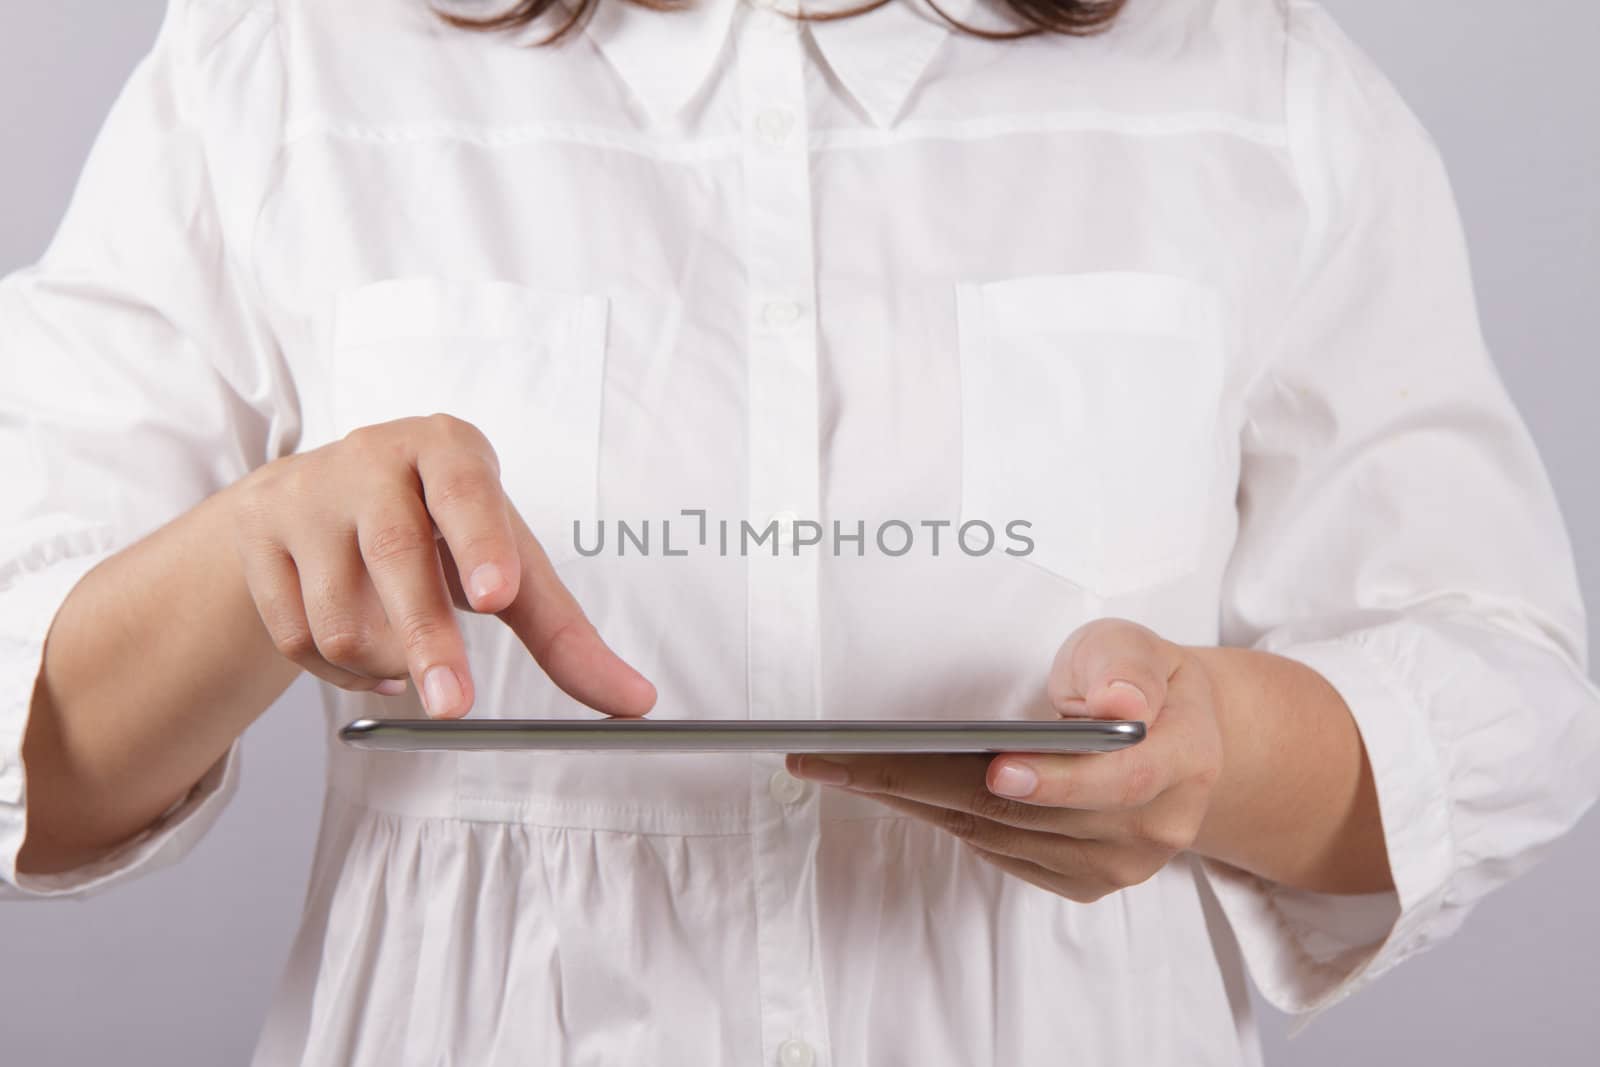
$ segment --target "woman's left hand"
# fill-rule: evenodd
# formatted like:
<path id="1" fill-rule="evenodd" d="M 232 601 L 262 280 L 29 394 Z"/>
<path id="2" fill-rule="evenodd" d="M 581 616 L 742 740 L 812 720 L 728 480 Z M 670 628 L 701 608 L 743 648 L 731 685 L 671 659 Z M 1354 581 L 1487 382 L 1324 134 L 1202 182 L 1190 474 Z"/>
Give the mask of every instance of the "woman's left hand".
<path id="1" fill-rule="evenodd" d="M 1088 902 L 1150 878 L 1177 854 L 1192 848 L 1201 832 L 1222 767 L 1223 746 L 1212 682 L 1198 656 L 1139 625 L 1123 619 L 1100 619 L 1076 629 L 1057 652 L 1046 687 L 1051 706 L 1064 716 L 1146 721 L 1149 730 L 1143 742 L 1111 753 L 1073 754 L 788 756 L 787 767 L 795 775 L 856 792 L 948 831 L 1000 869 L 1071 900 Z"/>

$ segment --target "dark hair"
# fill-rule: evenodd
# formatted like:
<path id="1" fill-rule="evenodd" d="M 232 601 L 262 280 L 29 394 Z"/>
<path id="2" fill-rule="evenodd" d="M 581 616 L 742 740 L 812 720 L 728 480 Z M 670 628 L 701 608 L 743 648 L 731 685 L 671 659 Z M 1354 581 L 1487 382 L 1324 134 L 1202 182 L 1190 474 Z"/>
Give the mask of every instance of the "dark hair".
<path id="1" fill-rule="evenodd" d="M 1003 4 L 1022 25 L 1018 28 L 1001 30 L 982 29 L 964 24 L 945 13 L 936 0 L 926 0 L 930 7 L 959 31 L 991 39 L 1011 39 L 1045 33 L 1087 36 L 1108 28 L 1124 6 L 1126 0 L 1003 0 Z M 490 15 L 470 16 L 437 12 L 444 21 L 460 28 L 490 31 L 519 29 L 539 18 L 558 4 L 558 0 L 514 0 L 509 7 Z M 555 43 L 583 25 L 598 2 L 625 2 L 660 11 L 671 11 L 689 6 L 684 0 L 576 0 L 569 17 L 537 44 Z M 896 0 L 868 0 L 859 7 L 814 14 L 799 14 L 799 18 L 819 21 L 846 18 L 876 9 Z"/>

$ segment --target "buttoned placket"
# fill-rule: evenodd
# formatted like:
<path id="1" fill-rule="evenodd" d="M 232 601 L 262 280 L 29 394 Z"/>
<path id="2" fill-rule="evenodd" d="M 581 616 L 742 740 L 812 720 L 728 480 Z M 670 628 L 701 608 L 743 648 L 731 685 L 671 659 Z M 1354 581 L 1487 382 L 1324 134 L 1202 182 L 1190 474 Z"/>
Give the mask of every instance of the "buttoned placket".
<path id="1" fill-rule="evenodd" d="M 794 551 L 794 522 L 817 516 L 819 504 L 817 374 L 812 202 L 803 70 L 803 27 L 768 0 L 753 0 L 736 14 L 736 60 L 741 115 L 748 292 L 747 322 L 749 493 L 747 519 L 760 531 L 773 524 L 778 532 L 776 553 L 765 543 L 748 556 L 748 688 L 752 719 L 818 717 L 818 558 L 814 547 Z M 819 791 L 785 772 L 781 753 L 753 756 L 751 791 L 753 869 L 764 1065 L 820 1067 L 829 1061 L 816 910 L 815 872 Z"/>

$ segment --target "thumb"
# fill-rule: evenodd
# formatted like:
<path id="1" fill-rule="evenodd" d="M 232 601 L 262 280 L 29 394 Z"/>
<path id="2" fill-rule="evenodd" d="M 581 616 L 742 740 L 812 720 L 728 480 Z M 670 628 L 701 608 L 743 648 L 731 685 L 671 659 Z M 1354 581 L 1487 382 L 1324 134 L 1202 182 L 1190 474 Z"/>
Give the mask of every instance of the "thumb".
<path id="1" fill-rule="evenodd" d="M 1051 705 L 1063 715 L 1153 723 L 1166 703 L 1169 680 L 1182 662 L 1178 647 L 1142 625 L 1123 619 L 1108 618 L 1091 621 L 1075 630 L 1058 650 L 1046 689 Z"/>

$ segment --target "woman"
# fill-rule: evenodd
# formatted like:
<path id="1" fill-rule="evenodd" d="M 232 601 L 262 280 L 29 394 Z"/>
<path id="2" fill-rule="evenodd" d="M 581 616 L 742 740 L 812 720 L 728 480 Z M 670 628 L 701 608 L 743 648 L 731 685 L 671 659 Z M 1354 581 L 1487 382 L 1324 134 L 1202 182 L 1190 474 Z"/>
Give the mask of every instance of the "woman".
<path id="1" fill-rule="evenodd" d="M 1282 1010 L 1314 1013 L 1430 944 L 1583 813 L 1600 778 L 1600 694 L 1584 677 L 1585 622 L 1566 536 L 1540 461 L 1482 346 L 1456 212 L 1434 148 L 1391 88 L 1318 6 L 1301 0 L 940 5 L 895 0 L 860 14 L 713 0 L 672 12 L 601 0 L 585 13 L 542 3 L 474 28 L 417 0 L 174 0 L 156 47 L 119 100 L 49 253 L 0 287 L 1 455 L 13 481 L 4 521 L 0 878 L 13 896 L 84 893 L 179 857 L 214 820 L 237 780 L 239 735 L 303 669 L 323 679 L 330 728 L 360 716 L 641 716 L 664 718 L 1140 718 L 1148 739 L 1112 756 L 866 757 L 368 754 L 336 746 L 304 922 L 256 1053 L 256 1064 L 767 1063 L 771 1064 L 1234 1063 L 1258 1060 L 1244 973 Z"/>

